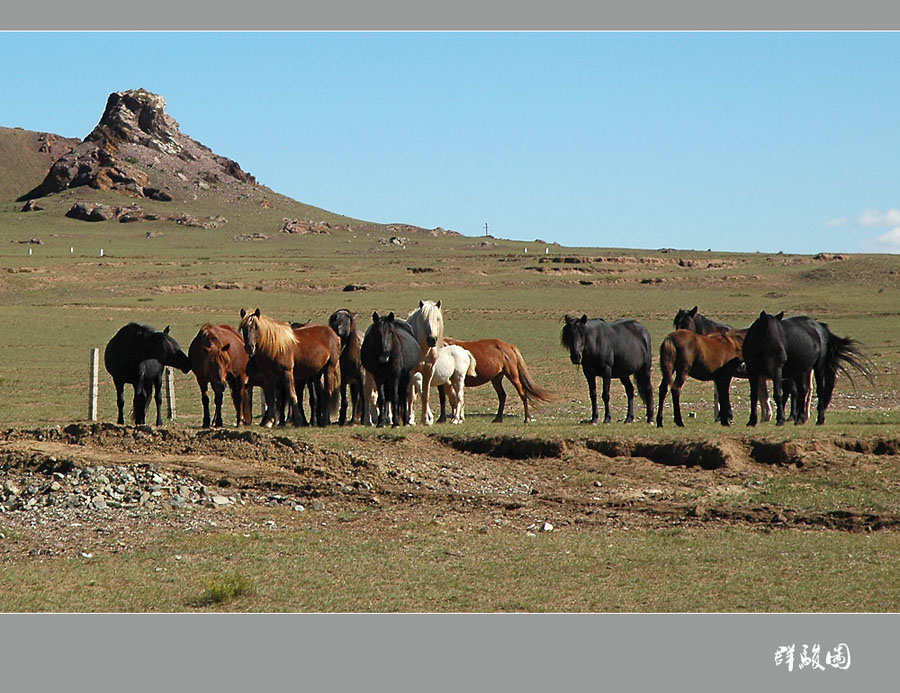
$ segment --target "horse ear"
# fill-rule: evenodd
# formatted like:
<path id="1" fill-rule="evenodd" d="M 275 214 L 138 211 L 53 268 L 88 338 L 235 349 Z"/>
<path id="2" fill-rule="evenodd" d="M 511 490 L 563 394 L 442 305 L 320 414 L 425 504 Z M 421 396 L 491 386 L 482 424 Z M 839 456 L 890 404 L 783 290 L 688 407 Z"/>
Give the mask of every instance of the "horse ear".
<path id="1" fill-rule="evenodd" d="M 780 313 L 775 316 L 778 321 L 782 320 L 784 316 L 784 311 L 781 311 Z"/>
<path id="2" fill-rule="evenodd" d="M 393 321 L 395 318 L 393 311 L 389 313 L 386 319 L 388 321 Z"/>
<path id="3" fill-rule="evenodd" d="M 691 317 L 695 316 L 698 310 L 698 306 L 695 305 L 689 312 L 689 314 Z"/>
<path id="4" fill-rule="evenodd" d="M 424 308 L 424 302 L 425 301 L 421 300 L 419 302 L 419 309 Z"/>
<path id="5" fill-rule="evenodd" d="M 259 317 L 261 316 L 261 311 L 259 307 L 258 307 L 254 313 L 254 316 L 258 318 Z"/>
<path id="6" fill-rule="evenodd" d="M 580 320 L 580 322 L 585 325 L 588 319 L 586 314 L 583 314 Z"/>
<path id="7" fill-rule="evenodd" d="M 243 308 L 241 308 L 240 313 L 241 319 L 243 319 L 247 314 L 246 310 Z"/>
<path id="8" fill-rule="evenodd" d="M 759 318 L 764 320 L 768 317 L 766 312 L 765 310 L 761 311 Z"/>
<path id="9" fill-rule="evenodd" d="M 377 311 L 374 311 L 372 315 L 373 322 L 375 323 L 379 322 L 379 318 L 380 319 L 378 314 Z"/>
<path id="10" fill-rule="evenodd" d="M 170 330 L 170 326 L 167 325 L 163 332 L 164 334 L 168 335 Z"/>
<path id="11" fill-rule="evenodd" d="M 441 299 L 440 301 L 439 299 L 436 304 L 436 307 L 439 309 L 441 309 L 442 303 Z"/>

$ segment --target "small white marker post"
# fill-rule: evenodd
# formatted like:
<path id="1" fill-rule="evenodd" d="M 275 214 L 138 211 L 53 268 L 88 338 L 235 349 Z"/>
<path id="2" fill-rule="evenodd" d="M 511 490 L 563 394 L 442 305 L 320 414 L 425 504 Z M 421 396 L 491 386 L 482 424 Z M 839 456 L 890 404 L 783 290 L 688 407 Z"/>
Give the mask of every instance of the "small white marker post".
<path id="1" fill-rule="evenodd" d="M 28 248 L 28 255 L 31 256 L 32 254 L 32 249 L 30 248 Z"/>
<path id="2" fill-rule="evenodd" d="M 174 421 L 176 418 L 175 384 L 174 377 L 174 373 L 172 369 L 166 366 L 164 373 L 165 373 L 165 390 L 167 402 L 167 419 Z"/>
<path id="3" fill-rule="evenodd" d="M 90 421 L 98 421 L 98 387 L 99 365 L 99 348 L 91 348 L 90 365 L 89 408 L 88 417 Z"/>
<path id="4" fill-rule="evenodd" d="M 103 257 L 104 255 L 104 249 L 102 248 L 100 248 L 99 253 L 99 257 Z"/>

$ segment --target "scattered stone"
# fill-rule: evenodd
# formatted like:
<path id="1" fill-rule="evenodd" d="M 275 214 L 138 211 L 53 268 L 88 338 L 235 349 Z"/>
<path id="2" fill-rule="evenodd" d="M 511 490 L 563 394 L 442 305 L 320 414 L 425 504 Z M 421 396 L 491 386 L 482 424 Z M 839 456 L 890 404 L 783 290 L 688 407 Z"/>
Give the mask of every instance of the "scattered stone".
<path id="1" fill-rule="evenodd" d="M 40 211 L 44 210 L 44 207 L 40 205 L 33 200 L 28 200 L 25 204 L 20 211 L 25 212 L 36 211 Z"/>
<path id="2" fill-rule="evenodd" d="M 216 495 L 211 498 L 211 502 L 216 506 L 224 506 L 229 505 L 233 502 L 229 498 L 221 495 Z"/>
<path id="3" fill-rule="evenodd" d="M 542 525 L 541 527 L 541 531 L 546 532 L 552 532 L 554 529 L 554 525 L 549 522 L 545 521 Z"/>

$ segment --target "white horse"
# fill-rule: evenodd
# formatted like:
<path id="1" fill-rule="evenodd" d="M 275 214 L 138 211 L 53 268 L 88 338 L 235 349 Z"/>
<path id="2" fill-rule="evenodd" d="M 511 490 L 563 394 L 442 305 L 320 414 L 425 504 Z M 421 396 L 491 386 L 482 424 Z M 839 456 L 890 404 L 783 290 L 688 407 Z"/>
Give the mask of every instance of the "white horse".
<path id="1" fill-rule="evenodd" d="M 429 406 L 429 393 L 433 378 L 435 364 L 444 345 L 443 332 L 443 319 L 441 311 L 441 300 L 436 302 L 430 301 L 419 301 L 419 307 L 408 316 L 407 320 L 421 347 L 420 363 L 416 371 L 421 374 L 422 384 L 422 419 L 425 425 L 431 425 L 433 421 L 433 415 Z M 414 417 L 410 416 L 411 422 Z"/>
<path id="2" fill-rule="evenodd" d="M 464 420 L 464 393 L 466 376 L 476 376 L 476 361 L 472 353 L 458 345 L 445 345 L 441 350 L 433 370 L 432 385 L 439 387 L 448 386 L 445 391 L 452 410 L 452 423 L 457 424 Z M 411 402 L 414 402 L 414 397 L 423 391 L 423 379 L 420 373 L 415 373 L 412 378 L 411 389 Z M 410 411 L 414 410 L 410 405 Z"/>

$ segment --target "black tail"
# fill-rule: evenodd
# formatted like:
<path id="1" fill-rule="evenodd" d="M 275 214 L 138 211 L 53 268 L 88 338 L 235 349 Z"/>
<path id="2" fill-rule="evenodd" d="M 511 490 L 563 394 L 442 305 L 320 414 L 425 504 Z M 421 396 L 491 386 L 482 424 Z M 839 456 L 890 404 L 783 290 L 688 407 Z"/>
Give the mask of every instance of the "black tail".
<path id="1" fill-rule="evenodd" d="M 875 367 L 873 363 L 860 349 L 857 341 L 848 337 L 844 338 L 833 334 L 826 326 L 828 341 L 825 359 L 825 364 L 823 401 L 818 405 L 821 413 L 830 403 L 833 392 L 836 376 L 839 371 L 845 374 L 851 382 L 855 386 L 850 368 L 860 372 L 873 385 L 872 371 Z"/>

